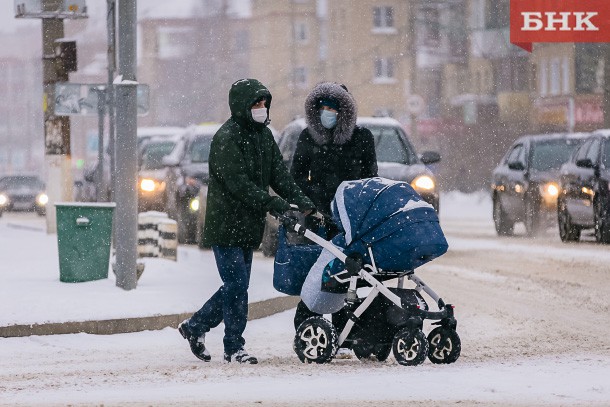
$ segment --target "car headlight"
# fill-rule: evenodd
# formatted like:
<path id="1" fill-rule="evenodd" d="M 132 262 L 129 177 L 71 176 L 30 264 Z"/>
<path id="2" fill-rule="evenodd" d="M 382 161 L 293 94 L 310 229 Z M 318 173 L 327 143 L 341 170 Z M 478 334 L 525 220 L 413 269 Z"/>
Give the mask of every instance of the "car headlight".
<path id="1" fill-rule="evenodd" d="M 200 206 L 200 202 L 199 198 L 195 198 L 190 201 L 189 207 L 192 212 L 196 212 L 199 210 Z"/>
<path id="2" fill-rule="evenodd" d="M 435 183 L 433 179 L 429 176 L 425 175 L 422 175 L 417 177 L 413 180 L 411 184 L 413 188 L 420 190 L 424 190 L 429 191 L 434 189 L 435 187 Z"/>
<path id="3" fill-rule="evenodd" d="M 3 206 L 7 204 L 8 202 L 8 197 L 4 194 L 0 194 L 0 206 Z"/>
<path id="4" fill-rule="evenodd" d="M 542 196 L 550 198 L 557 198 L 559 194 L 559 187 L 557 183 L 553 182 L 549 182 L 549 183 L 542 184 L 540 187 L 540 191 L 542 195 Z"/>
<path id="5" fill-rule="evenodd" d="M 165 182 L 160 182 L 156 180 L 148 178 L 143 178 L 140 182 L 140 188 L 142 191 L 149 192 L 163 191 L 165 188 Z"/>
<path id="6" fill-rule="evenodd" d="M 40 193 L 36 198 L 36 203 L 40 206 L 44 206 L 48 203 L 49 199 L 47 195 L 44 193 Z"/>

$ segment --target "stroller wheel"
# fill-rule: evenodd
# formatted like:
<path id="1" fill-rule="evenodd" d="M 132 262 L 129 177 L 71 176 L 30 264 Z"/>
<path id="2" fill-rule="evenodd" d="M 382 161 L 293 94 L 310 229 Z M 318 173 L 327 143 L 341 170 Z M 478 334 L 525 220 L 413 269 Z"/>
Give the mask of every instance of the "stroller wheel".
<path id="1" fill-rule="evenodd" d="M 299 358 L 303 362 L 326 363 L 331 361 L 337 351 L 338 345 L 338 340 L 336 330 L 329 321 L 322 317 L 311 317 L 302 322 L 298 328 L 294 339 L 293 348 Z"/>
<path id="2" fill-rule="evenodd" d="M 437 327 L 430 332 L 428 336 L 429 348 L 428 357 L 431 362 L 437 364 L 447 364 L 454 363 L 459 358 L 461 350 L 461 341 L 458 334 L 455 330 L 442 327 Z"/>
<path id="3" fill-rule="evenodd" d="M 407 366 L 414 366 L 423 363 L 428 353 L 428 342 L 424 333 L 419 329 L 411 330 L 407 328 L 402 328 L 394 337 L 392 348 L 395 359 L 399 364 Z"/>

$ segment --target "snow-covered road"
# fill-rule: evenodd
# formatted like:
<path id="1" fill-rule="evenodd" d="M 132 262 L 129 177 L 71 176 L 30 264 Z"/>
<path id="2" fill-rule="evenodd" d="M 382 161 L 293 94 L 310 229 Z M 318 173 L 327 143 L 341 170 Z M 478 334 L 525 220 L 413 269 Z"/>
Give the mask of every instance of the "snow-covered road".
<path id="1" fill-rule="evenodd" d="M 497 238 L 494 233 L 489 202 L 483 197 L 479 201 L 457 195 L 450 200 L 445 197 L 442 225 L 448 237 L 450 252 L 418 270 L 418 275 L 447 301 L 454 304 L 462 343 L 462 354 L 457 363 L 448 366 L 434 365 L 427 361 L 419 367 L 401 367 L 390 357 L 386 363 L 361 362 L 356 359 L 335 361 L 327 365 L 303 365 L 292 352 L 292 311 L 250 322 L 246 331 L 247 348 L 262 360 L 256 367 L 221 364 L 222 329 L 215 329 L 207 338 L 213 358 L 211 363 L 200 362 L 192 356 L 185 341 L 173 329 L 110 336 L 76 335 L 0 339 L 0 405 L 159 405 L 366 406 L 522 406 L 543 405 L 566 406 L 610 406 L 610 311 L 607 299 L 610 288 L 610 248 L 589 241 L 572 244 L 561 244 L 554 229 L 537 239 L 523 237 Z M 468 205 L 459 205 L 459 199 L 470 199 Z"/>

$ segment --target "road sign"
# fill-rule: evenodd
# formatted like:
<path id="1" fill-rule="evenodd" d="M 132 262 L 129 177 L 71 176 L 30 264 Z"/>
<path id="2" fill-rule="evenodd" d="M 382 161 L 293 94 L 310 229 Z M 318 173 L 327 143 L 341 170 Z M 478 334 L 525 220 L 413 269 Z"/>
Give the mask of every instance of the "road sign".
<path id="1" fill-rule="evenodd" d="M 69 116 L 73 115 L 80 116 L 91 116 L 98 115 L 98 95 L 104 93 L 106 88 L 106 84 L 87 84 L 69 83 L 55 83 L 55 114 L 59 116 Z M 149 85 L 137 85 L 137 103 L 138 115 L 144 115 L 148 113 L 149 107 Z"/>
<path id="2" fill-rule="evenodd" d="M 407 98 L 407 111 L 412 114 L 416 116 L 422 113 L 425 107 L 425 102 L 423 98 L 419 95 L 412 95 Z"/>
<path id="3" fill-rule="evenodd" d="M 87 12 L 86 0 L 14 0 L 14 6 L 15 18 L 46 18 L 69 19 L 79 19 L 88 17 Z"/>

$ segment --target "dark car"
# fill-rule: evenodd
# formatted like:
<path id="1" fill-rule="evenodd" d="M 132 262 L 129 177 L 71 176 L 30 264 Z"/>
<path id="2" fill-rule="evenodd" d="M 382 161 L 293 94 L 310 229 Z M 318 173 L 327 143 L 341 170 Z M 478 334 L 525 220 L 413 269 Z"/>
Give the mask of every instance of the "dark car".
<path id="1" fill-rule="evenodd" d="M 601 130 L 594 133 L 573 155 L 570 160 L 561 167 L 560 182 L 560 190 L 558 201 L 557 217 L 561 241 L 579 241 L 582 229 L 593 228 L 596 240 L 601 243 L 610 243 L 610 194 L 609 190 L 610 174 L 610 130 Z"/>
<path id="2" fill-rule="evenodd" d="M 209 167 L 208 162 L 212 138 L 219 128 L 220 124 L 204 124 L 189 126 L 180 136 L 180 141 L 171 153 L 163 158 L 163 164 L 169 167 L 166 178 L 167 200 L 167 211 L 170 217 L 178 222 L 178 242 L 183 243 L 196 243 L 198 234 L 198 220 L 203 223 L 203 217 L 199 214 L 205 212 L 205 200 L 209 175 Z"/>
<path id="3" fill-rule="evenodd" d="M 0 178 L 0 215 L 5 211 L 34 211 L 43 216 L 46 212 L 46 205 L 48 201 L 48 197 L 45 192 L 45 186 L 42 180 L 36 175 L 9 175 Z"/>
<path id="4" fill-rule="evenodd" d="M 493 218 L 497 235 L 513 235 L 515 222 L 524 222 L 527 236 L 533 236 L 542 232 L 556 220 L 557 199 L 559 192 L 559 172 L 561 165 L 567 162 L 574 150 L 582 144 L 588 135 L 587 133 L 556 133 L 552 134 L 526 135 L 516 140 L 493 172 L 492 183 Z"/>
<path id="5" fill-rule="evenodd" d="M 439 194 L 436 178 L 427 166 L 440 161 L 440 155 L 436 152 L 425 152 L 418 156 L 400 122 L 392 118 L 360 117 L 357 120 L 357 125 L 367 128 L 373 133 L 378 164 L 378 173 L 380 177 L 409 182 L 420 195 L 439 212 Z M 286 165 L 290 168 L 299 136 L 306 126 L 305 120 L 301 118 L 293 121 L 286 126 L 280 136 L 279 147 Z M 277 242 L 277 221 L 269 215 L 261 248 L 265 255 L 270 256 L 275 254 Z"/>
<path id="6" fill-rule="evenodd" d="M 97 200 L 97 190 L 96 183 L 98 168 L 98 161 L 96 160 L 87 165 L 83 173 L 83 178 L 76 181 L 75 193 L 77 201 L 88 201 L 92 202 Z M 159 139 L 165 137 L 170 138 L 179 133 L 184 131 L 184 127 L 158 126 L 153 127 L 137 127 L 137 146 L 138 154 L 140 154 L 143 145 L 151 139 Z M 105 188 L 100 197 L 102 201 L 110 200 L 111 181 L 109 149 L 107 148 L 104 155 L 103 166 L 103 183 Z"/>
<path id="7" fill-rule="evenodd" d="M 169 169 L 163 162 L 163 158 L 171 154 L 173 150 L 181 145 L 181 135 L 177 134 L 172 136 L 155 136 L 151 137 L 142 143 L 138 150 L 139 161 L 138 184 L 138 212 L 153 211 L 167 212 L 168 207 L 167 202 L 167 183 Z"/>

